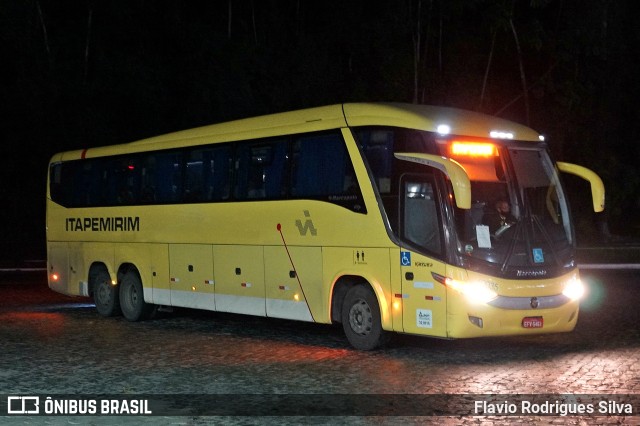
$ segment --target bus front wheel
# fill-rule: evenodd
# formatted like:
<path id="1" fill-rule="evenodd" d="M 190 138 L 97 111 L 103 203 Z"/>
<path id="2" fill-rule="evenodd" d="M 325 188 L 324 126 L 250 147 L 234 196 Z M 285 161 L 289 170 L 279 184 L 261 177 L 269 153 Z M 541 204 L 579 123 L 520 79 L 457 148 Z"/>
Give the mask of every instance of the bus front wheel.
<path id="1" fill-rule="evenodd" d="M 135 322 L 148 317 L 152 309 L 152 305 L 148 304 L 144 301 L 144 296 L 142 284 L 138 274 L 134 271 L 128 271 L 124 276 L 120 285 L 120 291 L 119 295 L 121 308 L 123 315 L 127 320 Z"/>
<path id="2" fill-rule="evenodd" d="M 386 342 L 386 334 L 382 328 L 380 310 L 376 296 L 369 286 L 364 284 L 358 284 L 350 289 L 346 294 L 343 303 L 341 316 L 344 332 L 350 344 L 357 349 L 362 350 L 371 350 L 380 346 Z"/>
<path id="3" fill-rule="evenodd" d="M 105 270 L 99 270 L 93 278 L 93 298 L 97 312 L 102 316 L 109 317 L 120 314 L 120 307 L 118 289 L 111 281 L 111 278 Z"/>

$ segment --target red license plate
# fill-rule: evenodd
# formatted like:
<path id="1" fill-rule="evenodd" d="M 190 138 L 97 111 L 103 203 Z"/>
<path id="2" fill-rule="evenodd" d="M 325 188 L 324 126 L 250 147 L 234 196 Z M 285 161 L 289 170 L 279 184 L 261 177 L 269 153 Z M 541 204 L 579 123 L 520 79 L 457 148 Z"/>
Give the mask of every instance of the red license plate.
<path id="1" fill-rule="evenodd" d="M 523 328 L 542 328 L 543 326 L 544 320 L 543 322 L 543 317 L 539 316 L 535 317 L 527 317 L 523 318 L 522 323 Z"/>

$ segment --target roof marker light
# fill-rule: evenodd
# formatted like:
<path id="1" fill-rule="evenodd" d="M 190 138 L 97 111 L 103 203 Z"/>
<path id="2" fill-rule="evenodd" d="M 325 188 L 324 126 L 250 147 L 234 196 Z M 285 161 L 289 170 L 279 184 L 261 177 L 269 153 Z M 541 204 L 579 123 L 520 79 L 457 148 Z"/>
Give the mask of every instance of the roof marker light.
<path id="1" fill-rule="evenodd" d="M 475 157 L 482 156 L 486 157 L 495 156 L 497 153 L 495 145 L 491 143 L 476 142 L 470 141 L 453 141 L 450 148 L 451 154 L 455 156 L 470 156 Z"/>
<path id="2" fill-rule="evenodd" d="M 515 135 L 511 132 L 493 130 L 491 131 L 490 132 L 490 137 L 500 139 L 513 139 Z"/>
<path id="3" fill-rule="evenodd" d="M 441 124 L 437 126 L 436 131 L 441 135 L 446 135 L 450 133 L 451 129 L 449 125 L 443 124 Z"/>

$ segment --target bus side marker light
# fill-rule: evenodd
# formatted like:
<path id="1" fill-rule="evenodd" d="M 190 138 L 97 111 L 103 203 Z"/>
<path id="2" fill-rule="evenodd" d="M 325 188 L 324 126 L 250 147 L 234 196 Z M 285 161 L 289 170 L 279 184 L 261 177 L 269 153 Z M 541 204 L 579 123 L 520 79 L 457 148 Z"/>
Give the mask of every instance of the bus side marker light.
<path id="1" fill-rule="evenodd" d="M 252 285 L 251 283 L 247 283 L 243 282 L 242 284 L 241 282 L 241 286 L 245 288 L 249 288 L 253 286 Z"/>
<path id="2" fill-rule="evenodd" d="M 59 275 L 55 273 L 54 273 L 52 274 L 51 275 L 51 281 L 56 282 L 59 280 Z"/>

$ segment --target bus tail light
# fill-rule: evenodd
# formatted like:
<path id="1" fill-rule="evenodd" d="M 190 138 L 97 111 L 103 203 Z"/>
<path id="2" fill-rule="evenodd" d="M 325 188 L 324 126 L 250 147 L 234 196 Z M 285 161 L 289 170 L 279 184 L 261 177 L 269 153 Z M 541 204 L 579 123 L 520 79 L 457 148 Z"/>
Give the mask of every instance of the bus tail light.
<path id="1" fill-rule="evenodd" d="M 489 302 L 497 297 L 497 293 L 486 286 L 483 282 L 473 281 L 469 282 L 456 280 L 442 276 L 438 274 L 432 273 L 433 277 L 439 282 L 452 289 L 464 295 L 469 302 L 480 304 L 484 304 Z"/>
<path id="2" fill-rule="evenodd" d="M 584 295 L 586 290 L 584 285 L 578 277 L 574 276 L 567 282 L 562 293 L 564 295 L 572 300 L 577 300 L 581 299 Z"/>

